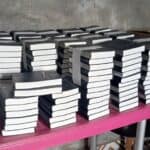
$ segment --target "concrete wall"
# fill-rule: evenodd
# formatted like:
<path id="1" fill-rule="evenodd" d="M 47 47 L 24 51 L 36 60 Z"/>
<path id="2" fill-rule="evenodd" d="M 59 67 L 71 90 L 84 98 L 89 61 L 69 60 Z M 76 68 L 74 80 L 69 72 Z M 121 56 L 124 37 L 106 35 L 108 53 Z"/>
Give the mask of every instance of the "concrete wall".
<path id="1" fill-rule="evenodd" d="M 96 24 L 103 26 L 109 26 L 114 28 L 133 29 L 150 29 L 150 13 L 149 15 L 150 7 L 150 0 L 0 0 L 0 30 L 28 29 L 37 29 L 66 27 L 81 26 L 85 26 L 89 25 Z"/>

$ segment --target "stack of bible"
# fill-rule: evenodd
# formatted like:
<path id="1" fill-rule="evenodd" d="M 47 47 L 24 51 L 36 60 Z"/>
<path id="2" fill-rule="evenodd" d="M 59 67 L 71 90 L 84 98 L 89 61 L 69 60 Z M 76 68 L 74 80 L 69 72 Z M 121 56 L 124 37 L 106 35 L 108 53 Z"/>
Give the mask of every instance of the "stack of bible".
<path id="1" fill-rule="evenodd" d="M 4 31 L 0 31 L 0 40 L 12 40 L 12 35 L 11 37 L 10 33 Z"/>
<path id="2" fill-rule="evenodd" d="M 101 48 L 103 47 L 96 45 L 86 46 L 80 45 L 82 46 L 71 46 L 70 49 L 71 49 L 73 53 L 72 64 L 72 75 L 74 83 L 80 85 L 81 89 L 81 98 L 79 102 L 79 114 L 85 117 L 86 119 L 91 120 L 109 114 L 109 108 L 110 88 L 110 81 L 112 78 L 112 74 L 113 62 L 114 52 L 112 49 L 106 48 Z"/>
<path id="3" fill-rule="evenodd" d="M 140 71 L 141 71 L 142 53 L 144 51 L 145 47 L 135 43 L 131 41 L 121 40 L 112 40 L 114 41 L 102 43 L 102 46 L 112 48 L 116 51 L 116 55 L 115 56 L 114 61 L 113 78 L 111 84 L 111 98 L 112 106 L 119 111 L 124 111 L 138 106 L 138 83 L 141 76 Z"/>
<path id="4" fill-rule="evenodd" d="M 32 37 L 33 36 L 38 36 L 35 31 L 27 30 L 22 30 L 18 31 L 12 31 L 10 32 L 13 38 L 13 40 L 18 41 L 23 37 L 21 36 L 28 38 Z"/>
<path id="5" fill-rule="evenodd" d="M 69 50 L 69 47 L 72 45 L 84 45 L 88 42 L 81 40 L 79 40 L 75 38 L 71 38 L 64 40 L 65 38 L 63 40 L 59 41 L 57 45 L 58 47 L 57 46 L 58 54 L 58 58 L 57 62 L 58 68 L 58 73 L 63 75 L 65 75 L 63 76 L 68 75 L 69 71 L 70 73 L 69 68 L 70 68 L 72 63 L 71 60 L 72 54 Z"/>
<path id="6" fill-rule="evenodd" d="M 89 33 L 93 33 L 97 34 L 107 32 L 112 30 L 112 29 L 105 27 L 107 28 L 105 28 L 95 25 L 96 26 L 91 26 L 82 28 L 83 30 L 89 32 Z"/>
<path id="7" fill-rule="evenodd" d="M 110 37 L 108 37 L 97 34 L 89 34 L 91 35 L 87 34 L 89 35 L 82 35 L 78 36 L 79 38 L 83 40 L 87 40 L 87 41 L 89 45 L 93 44 L 97 44 L 108 41 L 111 41 L 113 39 Z"/>
<path id="8" fill-rule="evenodd" d="M 133 40 L 134 42 L 142 44 L 146 46 L 145 50 L 142 54 L 142 63 L 141 74 L 141 78 L 139 84 L 139 99 L 146 104 L 150 103 L 150 59 L 149 61 L 150 55 L 150 38 L 148 37 L 146 38 L 137 38 Z"/>
<path id="9" fill-rule="evenodd" d="M 49 30 L 43 30 L 37 31 L 37 34 L 40 35 L 45 38 L 49 37 L 50 38 L 56 37 L 59 36 L 57 37 L 62 36 L 64 36 L 56 30 L 51 30 L 53 29 Z"/>
<path id="10" fill-rule="evenodd" d="M 57 51 L 55 45 L 55 43 L 50 41 L 46 38 L 46 39 L 28 40 L 24 41 L 24 46 L 26 58 L 26 62 L 27 66 L 24 68 L 29 71 L 56 71 L 57 67 L 56 63 L 57 57 Z"/>
<path id="11" fill-rule="evenodd" d="M 58 29 L 58 33 L 59 32 L 62 34 L 64 34 L 68 37 L 74 37 L 80 34 L 83 34 L 84 32 L 84 31 L 78 28 L 69 28 L 67 29 Z"/>
<path id="12" fill-rule="evenodd" d="M 129 33 L 125 31 L 113 30 L 111 31 L 102 33 L 106 36 L 111 37 L 114 39 L 132 39 L 135 35 L 133 33 Z"/>
<path id="13" fill-rule="evenodd" d="M 38 98 L 37 96 L 31 97 L 14 97 L 14 93 L 13 88 L 11 85 L 2 85 L 2 83 L 1 82 L 0 100 L 1 98 L 0 105 L 0 117 L 1 121 L 2 135 L 5 136 L 17 135 L 22 134 L 29 133 L 33 133 L 37 125 L 38 115 Z"/>
<path id="14" fill-rule="evenodd" d="M 22 46 L 18 43 L 14 42 L 16 41 L 6 40 L 2 40 L 4 41 L 0 41 L 0 78 L 2 79 L 9 76 L 13 73 L 17 73 L 21 72 L 21 68 L 22 52 Z"/>
<path id="15" fill-rule="evenodd" d="M 62 79 L 62 92 L 55 94 L 48 95 L 46 96 L 40 97 L 40 101 L 39 105 L 40 109 L 40 115 L 41 117 L 44 121 L 50 128 L 54 128 L 70 124 L 76 122 L 76 113 L 78 110 L 78 100 L 80 97 L 79 88 L 72 83 L 71 78 L 67 77 L 66 77 Z"/>

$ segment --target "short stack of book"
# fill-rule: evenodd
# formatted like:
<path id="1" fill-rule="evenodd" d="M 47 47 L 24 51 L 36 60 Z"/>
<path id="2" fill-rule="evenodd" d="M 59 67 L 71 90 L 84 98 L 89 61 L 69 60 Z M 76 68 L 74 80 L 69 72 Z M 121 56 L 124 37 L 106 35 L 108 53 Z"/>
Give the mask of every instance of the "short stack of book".
<path id="1" fill-rule="evenodd" d="M 4 41 L 0 41 L 0 78 L 2 79 L 12 74 L 13 73 L 19 73 L 21 72 L 21 68 L 22 52 L 22 45 L 18 43 L 14 42 L 16 41 L 6 40 L 2 40 Z"/>
<path id="2" fill-rule="evenodd" d="M 36 33 L 32 34 L 28 34 L 30 35 L 22 34 L 17 35 L 16 40 L 20 42 L 20 41 L 27 40 L 37 39 L 41 39 L 43 37 L 41 35 L 37 35 Z"/>
<path id="3" fill-rule="evenodd" d="M 9 87 L 3 85 L 3 88 L 1 85 L 0 98 L 1 98 L 0 105 L 0 115 L 1 123 L 2 135 L 5 136 L 19 135 L 22 134 L 31 133 L 35 132 L 35 129 L 37 125 L 38 115 L 38 98 L 37 96 L 31 97 L 14 97 L 13 88 L 9 88 L 11 87 L 9 84 Z"/>
<path id="4" fill-rule="evenodd" d="M 0 31 L 0 40 L 12 40 L 12 35 L 11 37 L 10 33 L 4 31 Z"/>
<path id="5" fill-rule="evenodd" d="M 132 33 L 129 33 L 125 31 L 116 30 L 112 30 L 110 31 L 102 33 L 106 36 L 111 37 L 114 39 L 131 39 L 135 37 L 136 36 Z"/>
<path id="6" fill-rule="evenodd" d="M 102 34 L 109 37 L 114 36 L 112 35 L 125 34 L 126 32 L 127 31 L 118 30 L 115 29 L 101 33 Z"/>
<path id="7" fill-rule="evenodd" d="M 73 59 L 72 70 L 73 81 L 77 84 L 79 84 L 81 88 L 81 98 L 79 101 L 79 114 L 89 120 L 95 119 L 103 116 L 109 114 L 109 109 L 110 89 L 110 81 L 112 78 L 113 58 L 115 54 L 114 50 L 107 48 L 101 48 L 103 47 L 96 45 L 86 46 L 80 45 L 82 46 L 71 46 L 70 49 L 71 47 L 73 53 L 77 53 L 77 51 L 80 51 L 80 55 L 73 55 Z M 79 59 L 81 61 L 78 63 L 74 62 L 74 61 Z M 79 71 L 81 76 L 79 78 L 78 76 L 78 72 L 76 71 Z M 77 83 L 81 81 L 81 84 Z M 76 57 L 80 57 L 81 58 L 76 58 Z"/>
<path id="8" fill-rule="evenodd" d="M 39 106 L 40 110 L 40 115 L 43 120 L 50 128 L 54 128 L 59 127 L 73 123 L 77 122 L 76 121 L 76 114 L 78 110 L 78 101 L 80 97 L 79 88 L 72 83 L 71 78 L 67 77 L 66 77 L 62 79 L 62 91 L 61 93 L 53 94 L 41 97 L 40 98 Z"/>
<path id="9" fill-rule="evenodd" d="M 150 38 L 148 37 L 146 38 L 135 38 L 133 41 L 137 43 L 144 44 L 146 46 L 145 50 L 142 54 L 142 63 L 141 74 L 141 78 L 139 82 L 139 100 L 140 100 L 146 104 L 150 103 L 150 59 L 149 61 L 150 55 Z"/>
<path id="10" fill-rule="evenodd" d="M 31 72 L 16 74 L 13 75 L 13 80 L 15 88 L 14 95 L 16 97 L 22 97 L 33 96 L 37 96 L 46 95 L 54 93 L 60 93 L 62 90 L 62 86 L 61 88 L 62 82 L 62 80 L 58 74 L 54 71 L 48 71 L 44 72 L 42 71 L 39 71 L 35 72 Z"/>
<path id="11" fill-rule="evenodd" d="M 83 40 L 87 40 L 87 41 L 89 45 L 93 44 L 97 44 L 108 41 L 111 41 L 113 39 L 110 37 L 108 37 L 97 34 L 92 34 L 88 35 L 89 34 L 85 35 L 82 35 L 78 36 L 79 38 Z"/>
<path id="12" fill-rule="evenodd" d="M 63 76 L 68 75 L 69 71 L 70 73 L 69 69 L 72 63 L 70 59 L 71 59 L 72 55 L 71 51 L 70 51 L 69 47 L 73 45 L 86 45 L 87 43 L 86 41 L 75 39 L 77 38 L 71 38 L 68 40 L 64 40 L 59 42 L 58 47 L 58 58 L 57 62 L 58 68 L 58 73 L 63 75 L 65 75 Z"/>
<path id="13" fill-rule="evenodd" d="M 71 37 L 71 35 L 77 36 L 76 35 L 76 34 L 79 35 L 77 34 L 84 33 L 84 31 L 79 28 L 67 28 L 65 29 L 58 29 L 57 31 L 61 33 L 66 35 L 67 37 Z"/>
<path id="14" fill-rule="evenodd" d="M 141 76 L 140 70 L 141 72 L 142 52 L 144 51 L 145 47 L 135 43 L 131 41 L 123 40 L 112 40 L 114 41 L 102 43 L 102 46 L 113 48 L 116 52 L 114 59 L 113 78 L 111 84 L 111 99 L 112 107 L 119 111 L 124 111 L 138 106 L 139 102 L 138 101 L 138 83 Z"/>
<path id="15" fill-rule="evenodd" d="M 102 27 L 95 25 L 96 26 L 91 26 L 82 28 L 83 30 L 91 33 L 96 33 L 97 34 L 107 32 L 113 30 L 111 29 L 106 27 Z"/>
<path id="16" fill-rule="evenodd" d="M 24 46 L 26 58 L 27 66 L 26 65 L 26 70 L 31 71 L 56 71 L 57 69 L 56 61 L 57 59 L 57 52 L 56 47 L 54 42 L 49 41 L 49 39 L 39 39 L 35 40 L 28 40 L 24 41 Z"/>
<path id="17" fill-rule="evenodd" d="M 21 31 L 17 30 L 19 31 L 11 31 L 10 34 L 12 35 L 13 39 L 13 40 L 17 41 L 19 36 L 21 37 L 24 36 L 28 37 L 32 37 L 33 35 L 36 36 L 36 32 L 31 30 L 19 30 Z"/>
<path id="18" fill-rule="evenodd" d="M 37 31 L 37 34 L 45 38 L 46 37 L 52 38 L 55 37 L 59 36 L 58 37 L 63 35 L 56 30 L 50 29 L 48 30 L 43 30 Z"/>

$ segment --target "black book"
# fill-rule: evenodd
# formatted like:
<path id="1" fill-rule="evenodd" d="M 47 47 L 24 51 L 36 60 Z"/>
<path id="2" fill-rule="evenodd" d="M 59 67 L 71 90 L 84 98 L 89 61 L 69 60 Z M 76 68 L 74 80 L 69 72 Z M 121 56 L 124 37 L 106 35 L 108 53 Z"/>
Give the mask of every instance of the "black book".
<path id="1" fill-rule="evenodd" d="M 13 81 L 15 85 L 14 84 L 16 90 L 17 89 L 28 89 L 44 87 L 59 85 L 63 84 L 62 83 L 62 81 L 59 75 L 54 71 L 49 71 L 45 72 L 41 71 L 38 72 L 27 73 L 15 74 L 13 77 Z M 41 83 L 43 82 L 44 84 Z M 37 84 L 38 83 L 40 84 Z"/>
<path id="2" fill-rule="evenodd" d="M 125 40 L 112 40 L 114 41 L 109 41 L 101 44 L 101 46 L 105 47 L 112 48 L 115 50 L 116 54 L 117 55 L 126 56 L 136 53 L 140 53 L 144 51 L 145 50 L 145 46 L 141 45 L 143 44 L 138 44 L 131 41 Z"/>

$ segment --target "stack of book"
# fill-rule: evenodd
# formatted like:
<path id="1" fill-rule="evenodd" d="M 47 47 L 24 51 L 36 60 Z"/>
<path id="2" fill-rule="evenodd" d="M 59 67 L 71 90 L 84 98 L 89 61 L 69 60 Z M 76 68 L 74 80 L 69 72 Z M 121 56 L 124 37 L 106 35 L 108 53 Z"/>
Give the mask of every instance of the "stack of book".
<path id="1" fill-rule="evenodd" d="M 28 37 L 29 36 L 30 37 L 34 35 L 36 36 L 36 32 L 35 31 L 27 30 L 19 30 L 21 31 L 17 30 L 19 31 L 11 31 L 10 34 L 12 35 L 13 39 L 13 40 L 17 41 L 18 40 L 18 36 L 27 36 Z"/>
<path id="2" fill-rule="evenodd" d="M 30 35 L 22 34 L 17 35 L 16 40 L 19 42 L 25 40 L 27 40 L 32 39 L 30 40 L 35 39 L 41 39 L 43 37 L 41 35 L 37 35 L 36 33 L 32 34 L 28 34 Z"/>
<path id="3" fill-rule="evenodd" d="M 150 54 L 149 49 L 150 51 L 150 38 L 148 37 L 146 38 L 135 38 L 133 41 L 137 43 L 144 44 L 146 46 L 145 50 L 142 54 L 142 63 L 141 74 L 141 78 L 139 82 L 139 100 L 140 100 L 146 104 L 150 103 L 150 91 L 149 93 L 150 89 L 150 59 L 149 61 Z"/>
<path id="4" fill-rule="evenodd" d="M 13 73 L 19 73 L 21 72 L 21 68 L 22 52 L 22 45 L 19 45 L 21 44 L 14 42 L 16 41 L 7 40 L 4 40 L 0 41 L 0 76 L 1 80 L 4 76 L 4 78 L 12 74 Z"/>
<path id="5" fill-rule="evenodd" d="M 93 34 L 87 35 L 89 34 L 85 35 L 82 35 L 78 36 L 79 38 L 83 40 L 87 40 L 87 41 L 89 45 L 102 43 L 103 42 L 110 41 L 113 39 L 110 37 L 108 37 L 97 34 Z"/>
<path id="6" fill-rule="evenodd" d="M 82 28 L 83 30 L 91 33 L 96 33 L 97 34 L 105 32 L 111 31 L 112 29 L 105 27 L 104 28 L 96 25 L 95 26 L 91 26 Z"/>
<path id="7" fill-rule="evenodd" d="M 70 73 L 69 68 L 70 68 L 72 63 L 70 58 L 72 57 L 72 53 L 70 52 L 69 47 L 73 45 L 86 45 L 87 43 L 86 41 L 75 39 L 77 38 L 72 38 L 64 40 L 63 40 L 59 42 L 58 47 L 58 58 L 57 62 L 58 68 L 58 73 L 63 75 L 65 75 L 63 76 L 68 75 L 69 71 Z"/>
<path id="8" fill-rule="evenodd" d="M 8 87 L 3 85 L 2 87 L 1 85 L 0 98 L 1 98 L 0 105 L 0 115 L 1 123 L 2 135 L 5 136 L 19 135 L 22 134 L 31 133 L 35 132 L 35 129 L 37 125 L 38 117 L 38 98 L 37 96 L 31 97 L 14 97 L 13 88 L 9 88 L 12 86 L 10 84 Z"/>
<path id="9" fill-rule="evenodd" d="M 136 36 L 132 33 L 122 33 L 118 34 L 115 34 L 111 36 L 113 39 L 131 39 L 135 37 Z"/>
<path id="10" fill-rule="evenodd" d="M 86 46 L 80 45 L 82 46 L 75 46 L 69 47 L 72 49 L 73 55 L 72 74 L 74 83 L 80 85 L 81 89 L 81 98 L 79 102 L 79 114 L 89 120 L 95 119 L 103 116 L 109 114 L 109 108 L 110 88 L 110 81 L 112 78 L 113 58 L 115 54 L 114 50 L 107 48 L 101 48 L 103 47 L 96 45 Z M 78 60 L 79 59 L 81 61 L 78 63 L 74 61 Z M 80 55 L 75 55 L 75 52 L 76 54 L 78 50 L 79 54 Z M 80 58 L 76 58 L 76 57 L 80 57 Z M 78 71 L 80 72 L 78 75 Z"/>
<path id="11" fill-rule="evenodd" d="M 69 35 L 73 33 L 77 33 L 81 32 L 82 34 L 83 30 L 79 28 L 66 28 L 64 29 L 57 29 L 58 32 L 63 33 L 69 36 L 71 36 Z"/>
<path id="12" fill-rule="evenodd" d="M 50 30 L 43 30 L 37 31 L 37 34 L 40 35 L 45 38 L 46 37 L 50 37 L 51 38 L 63 35 L 56 30 L 51 30 L 53 29 Z"/>
<path id="13" fill-rule="evenodd" d="M 115 49 L 116 50 L 116 54 L 114 60 L 113 78 L 111 84 L 111 101 L 113 108 L 114 108 L 119 111 L 124 111 L 138 106 L 138 83 L 141 76 L 140 70 L 141 72 L 142 52 L 144 51 L 145 47 L 135 43 L 131 41 L 123 40 L 112 40 L 114 41 L 102 43 L 104 44 L 101 45 L 103 46 Z"/>
<path id="14" fill-rule="evenodd" d="M 76 122 L 76 113 L 78 110 L 78 100 L 80 97 L 79 88 L 73 84 L 70 78 L 69 77 L 65 77 L 62 81 L 62 92 L 60 93 L 49 95 L 41 97 L 40 98 L 39 106 L 40 110 L 40 115 L 43 120 L 50 128 L 54 128 L 70 124 Z"/>
<path id="15" fill-rule="evenodd" d="M 110 31 L 102 33 L 106 36 L 111 37 L 114 39 L 131 39 L 135 37 L 136 36 L 132 33 L 129 33 L 125 31 L 116 30 L 112 30 Z"/>
<path id="16" fill-rule="evenodd" d="M 0 31 L 0 40 L 12 40 L 12 35 L 11 37 L 10 33 L 4 31 Z"/>
<path id="17" fill-rule="evenodd" d="M 57 52 L 56 48 L 55 43 L 50 41 L 47 39 L 39 39 L 35 40 L 35 39 L 33 40 L 28 40 L 24 41 L 24 46 L 26 58 L 27 66 L 27 70 L 30 71 L 56 71 L 57 67 L 56 63 L 57 57 Z"/>
<path id="18" fill-rule="evenodd" d="M 61 84 L 62 86 L 62 80 L 58 74 L 54 71 L 45 71 L 47 72 L 40 71 L 36 71 L 38 72 L 34 72 L 22 73 L 13 75 L 13 80 L 15 88 L 14 95 L 16 97 L 20 97 L 37 96 L 46 95 L 54 93 L 60 93 L 62 90 Z"/>

